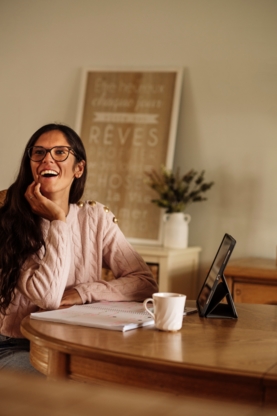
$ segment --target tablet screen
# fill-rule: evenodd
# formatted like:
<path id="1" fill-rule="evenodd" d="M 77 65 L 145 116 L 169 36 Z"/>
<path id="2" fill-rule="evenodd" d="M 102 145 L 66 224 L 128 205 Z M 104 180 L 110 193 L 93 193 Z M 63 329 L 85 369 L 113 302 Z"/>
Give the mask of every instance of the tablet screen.
<path id="1" fill-rule="evenodd" d="M 199 294 L 197 301 L 200 311 L 202 311 L 209 302 L 216 282 L 220 279 L 227 264 L 229 258 L 236 242 L 229 234 L 225 234 L 212 264 L 202 288 Z"/>

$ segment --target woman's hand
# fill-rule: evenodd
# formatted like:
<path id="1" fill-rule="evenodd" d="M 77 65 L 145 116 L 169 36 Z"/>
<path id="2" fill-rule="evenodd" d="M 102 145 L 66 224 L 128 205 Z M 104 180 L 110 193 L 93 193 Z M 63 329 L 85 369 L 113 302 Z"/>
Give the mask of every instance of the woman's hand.
<path id="1" fill-rule="evenodd" d="M 66 221 L 66 215 L 63 209 L 56 204 L 56 203 L 45 197 L 41 194 L 40 189 L 41 184 L 34 181 L 31 185 L 29 185 L 25 193 L 25 197 L 30 205 L 33 212 L 38 215 L 50 221 L 57 220 Z"/>
<path id="2" fill-rule="evenodd" d="M 73 288 L 71 289 L 66 289 L 64 293 L 61 302 L 60 307 L 63 306 L 68 306 L 79 305 L 83 304 L 82 300 L 77 290 Z"/>

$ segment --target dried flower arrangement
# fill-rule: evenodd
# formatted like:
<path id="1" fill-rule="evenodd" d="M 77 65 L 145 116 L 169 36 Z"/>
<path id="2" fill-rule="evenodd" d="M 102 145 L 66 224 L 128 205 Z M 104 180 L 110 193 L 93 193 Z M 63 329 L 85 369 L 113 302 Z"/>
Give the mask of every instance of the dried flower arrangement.
<path id="1" fill-rule="evenodd" d="M 151 172 L 144 172 L 148 178 L 145 182 L 159 195 L 159 199 L 153 199 L 151 202 L 166 210 L 166 213 L 184 212 L 187 206 L 192 203 L 206 200 L 208 199 L 202 195 L 213 186 L 215 182 L 204 182 L 205 171 L 204 170 L 199 173 L 195 170 L 191 170 L 184 175 L 180 176 L 180 169 L 178 168 L 175 174 L 170 170 L 162 166 L 159 174 L 154 168 Z"/>

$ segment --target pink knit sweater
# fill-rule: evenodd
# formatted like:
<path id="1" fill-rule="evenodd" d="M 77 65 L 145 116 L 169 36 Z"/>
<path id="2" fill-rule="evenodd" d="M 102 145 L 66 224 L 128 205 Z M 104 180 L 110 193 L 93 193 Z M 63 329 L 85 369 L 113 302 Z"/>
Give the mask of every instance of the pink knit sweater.
<path id="1" fill-rule="evenodd" d="M 116 301 L 142 301 L 159 290 L 147 266 L 139 254 L 135 252 L 122 233 L 118 225 L 113 222 L 114 215 L 110 212 L 106 212 L 103 206 L 99 203 L 91 207 L 87 202 L 82 208 L 71 204 L 66 223 L 62 221 L 43 221 L 43 227 L 46 246 L 46 252 L 43 248 L 39 253 L 26 261 L 15 291 L 15 297 L 8 308 L 6 316 L 0 315 L 0 334 L 15 337 L 22 337 L 20 330 L 21 320 L 27 315 L 41 308 L 45 310 L 58 309 L 65 289 L 70 288 L 76 288 L 84 303 L 101 300 Z M 101 280 L 103 266 L 111 269 L 116 279 L 108 282 Z"/>

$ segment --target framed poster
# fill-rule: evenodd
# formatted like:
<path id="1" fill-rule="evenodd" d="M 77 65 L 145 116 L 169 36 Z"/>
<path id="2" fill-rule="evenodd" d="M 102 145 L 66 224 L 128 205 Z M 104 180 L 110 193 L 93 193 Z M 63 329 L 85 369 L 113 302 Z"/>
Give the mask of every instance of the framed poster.
<path id="1" fill-rule="evenodd" d="M 115 68 L 111 69 L 101 68 L 94 69 L 83 69 L 77 118 L 76 130 L 83 140 L 87 152 L 88 162 L 88 175 L 84 198 L 98 201 L 109 207 L 117 218 L 121 229 L 131 243 L 142 244 L 162 244 L 162 210 L 150 202 L 155 196 L 154 191 L 147 185 L 145 172 L 153 169 L 160 170 L 161 164 L 172 169 L 182 78 L 182 70 L 174 68 L 141 68 L 129 69 Z"/>

